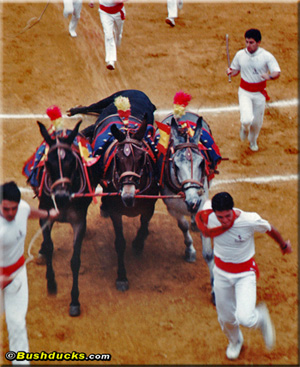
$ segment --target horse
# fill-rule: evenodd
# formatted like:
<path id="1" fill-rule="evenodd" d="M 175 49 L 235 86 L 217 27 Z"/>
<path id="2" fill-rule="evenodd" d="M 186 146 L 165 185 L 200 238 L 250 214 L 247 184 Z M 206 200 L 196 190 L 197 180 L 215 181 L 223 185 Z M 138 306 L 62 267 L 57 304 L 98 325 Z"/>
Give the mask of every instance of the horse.
<path id="1" fill-rule="evenodd" d="M 109 116 L 97 126 L 95 134 L 96 138 L 100 138 L 101 142 L 105 141 L 106 146 L 103 151 L 99 165 L 100 175 L 99 182 L 103 189 L 101 212 L 103 216 L 110 217 L 115 231 L 115 249 L 117 254 L 118 264 L 116 284 L 117 291 L 125 291 L 129 289 L 129 284 L 126 273 L 124 258 L 126 243 L 123 232 L 122 216 L 135 217 L 140 216 L 140 227 L 135 238 L 132 243 L 132 247 L 136 255 L 141 254 L 143 250 L 145 241 L 149 233 L 148 226 L 154 212 L 156 199 L 154 195 L 158 195 L 158 184 L 155 175 L 155 164 L 156 160 L 153 147 L 154 141 L 148 139 L 149 135 L 149 129 L 154 131 L 153 125 L 148 125 L 146 118 L 142 121 L 133 116 L 129 116 L 127 122 L 129 124 L 124 126 L 122 119 L 117 115 Z M 108 132 L 109 140 L 103 138 L 104 131 Z M 93 145 L 96 150 L 96 144 L 94 140 Z M 145 197 L 136 197 L 137 194 Z"/>
<path id="2" fill-rule="evenodd" d="M 87 178 L 80 155 L 72 143 L 77 136 L 81 122 L 80 120 L 67 137 L 60 137 L 56 136 L 56 139 L 52 139 L 46 128 L 42 123 L 38 122 L 40 132 L 49 148 L 44 165 L 42 179 L 40 179 L 40 185 L 39 208 L 48 210 L 56 206 L 59 211 L 59 215 L 56 221 L 66 223 L 70 223 L 73 229 L 73 254 L 71 260 L 71 266 L 73 277 L 73 281 L 71 293 L 71 301 L 69 309 L 69 316 L 79 316 L 80 313 L 78 278 L 80 266 L 80 258 L 82 242 L 86 231 L 86 218 L 88 207 L 92 200 L 90 197 L 85 197 L 72 199 L 72 194 L 77 193 L 84 193 L 88 192 Z M 57 294 L 57 285 L 54 271 L 52 263 L 53 249 L 53 242 L 51 238 L 51 232 L 54 222 L 49 223 L 48 226 L 44 226 L 47 221 L 40 219 L 40 225 L 43 229 L 42 233 L 43 239 L 39 253 L 40 257 L 44 258 L 46 265 L 47 288 L 49 294 Z"/>
<path id="3" fill-rule="evenodd" d="M 180 118 L 178 122 L 182 122 L 186 120 L 192 121 L 196 123 L 194 134 L 190 136 L 186 131 L 182 134 L 172 114 L 161 122 L 171 126 L 170 135 L 167 151 L 162 164 L 160 168 L 162 173 L 160 189 L 162 196 L 169 196 L 183 194 L 183 199 L 177 199 L 169 197 L 163 199 L 169 214 L 176 218 L 178 226 L 184 235 L 184 242 L 186 247 L 184 258 L 187 262 L 196 262 L 196 251 L 193 244 L 193 239 L 189 231 L 190 227 L 189 221 L 184 216 L 190 216 L 193 224 L 195 214 L 202 208 L 209 195 L 209 185 L 206 153 L 199 148 L 200 137 L 204 126 L 210 131 L 209 127 L 201 117 L 193 113 L 187 112 Z M 201 234 L 202 246 L 203 247 L 202 254 L 208 266 L 210 273 L 210 278 L 212 289 L 212 300 L 214 303 L 213 278 L 213 271 L 214 260 L 211 240 Z"/>

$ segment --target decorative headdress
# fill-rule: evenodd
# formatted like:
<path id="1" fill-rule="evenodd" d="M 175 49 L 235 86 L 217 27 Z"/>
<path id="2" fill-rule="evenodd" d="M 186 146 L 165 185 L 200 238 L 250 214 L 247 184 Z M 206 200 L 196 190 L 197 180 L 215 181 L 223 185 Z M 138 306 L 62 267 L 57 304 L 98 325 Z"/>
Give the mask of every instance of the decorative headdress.
<path id="1" fill-rule="evenodd" d="M 184 91 L 180 91 L 175 94 L 173 102 L 174 104 L 173 112 L 175 118 L 179 118 L 183 116 L 185 112 L 185 109 L 190 101 L 192 97 L 188 94 L 183 92 Z"/>
<path id="2" fill-rule="evenodd" d="M 128 97 L 120 96 L 119 96 L 115 98 L 114 103 L 118 111 L 118 114 L 119 116 L 122 120 L 125 125 L 129 124 L 128 123 L 128 119 L 131 113 L 131 106 Z"/>
<path id="3" fill-rule="evenodd" d="M 51 106 L 46 110 L 46 112 L 50 119 L 56 131 L 59 131 L 63 129 L 62 113 L 59 107 L 55 105 Z"/>

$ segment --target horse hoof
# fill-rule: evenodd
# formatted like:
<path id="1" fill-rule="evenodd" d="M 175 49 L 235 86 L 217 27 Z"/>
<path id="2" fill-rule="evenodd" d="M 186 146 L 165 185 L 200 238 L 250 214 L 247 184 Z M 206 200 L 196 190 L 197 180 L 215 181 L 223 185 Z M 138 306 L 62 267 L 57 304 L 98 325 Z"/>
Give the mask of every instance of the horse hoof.
<path id="1" fill-rule="evenodd" d="M 117 279 L 116 283 L 116 287 L 118 291 L 122 291 L 123 292 L 128 290 L 129 288 L 129 283 L 126 279 L 126 281 L 118 281 Z"/>
<path id="2" fill-rule="evenodd" d="M 184 258 L 185 261 L 189 263 L 193 263 L 196 262 L 196 253 L 192 253 L 186 252 Z"/>
<path id="3" fill-rule="evenodd" d="M 35 263 L 38 265 L 46 265 L 46 259 L 45 255 L 39 253 L 37 259 L 36 257 Z"/>
<path id="4" fill-rule="evenodd" d="M 71 305 L 69 309 L 69 314 L 71 317 L 75 317 L 80 315 L 80 305 L 77 306 Z"/>

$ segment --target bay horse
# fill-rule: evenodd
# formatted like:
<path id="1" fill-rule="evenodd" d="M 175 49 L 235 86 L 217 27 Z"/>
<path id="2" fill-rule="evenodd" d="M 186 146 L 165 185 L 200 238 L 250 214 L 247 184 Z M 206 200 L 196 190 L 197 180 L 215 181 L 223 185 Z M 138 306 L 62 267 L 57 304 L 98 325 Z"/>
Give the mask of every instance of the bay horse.
<path id="1" fill-rule="evenodd" d="M 70 223 L 73 229 L 73 254 L 71 260 L 71 266 L 73 277 L 73 281 L 71 293 L 71 301 L 69 309 L 69 316 L 79 316 L 80 313 L 78 278 L 80 266 L 80 258 L 82 242 L 86 231 L 86 219 L 87 211 L 92 199 L 84 197 L 80 198 L 72 199 L 72 194 L 77 193 L 84 193 L 88 192 L 88 187 L 82 161 L 78 151 L 73 144 L 74 140 L 77 136 L 81 121 L 79 121 L 67 137 L 57 137 L 52 139 L 46 128 L 42 123 L 38 122 L 40 132 L 49 148 L 46 158 L 43 173 L 44 177 L 41 183 L 42 187 L 39 199 L 39 208 L 48 210 L 56 206 L 60 213 L 56 221 L 66 223 Z M 54 222 L 52 222 L 43 229 L 43 240 L 39 254 L 46 260 L 46 273 L 48 294 L 57 294 L 57 284 L 55 279 L 55 275 L 52 263 L 53 249 L 53 242 L 51 238 L 51 232 Z M 46 221 L 41 219 L 39 225 L 43 228 Z"/>
<path id="2" fill-rule="evenodd" d="M 155 175 L 155 166 L 156 160 L 151 142 L 146 139 L 147 131 L 153 129 L 153 125 L 147 125 L 147 120 L 140 121 L 139 119 L 133 116 L 128 117 L 129 122 L 128 127 L 124 127 L 123 123 L 118 115 L 109 116 L 97 126 L 95 135 L 103 140 L 103 131 L 109 131 L 110 139 L 110 143 L 105 149 L 102 155 L 102 170 L 99 182 L 107 196 L 103 196 L 101 208 L 102 214 L 111 218 L 115 233 L 115 249 L 117 254 L 118 264 L 116 284 L 117 290 L 122 291 L 128 290 L 129 284 L 126 273 L 124 258 L 126 243 L 123 232 L 122 216 L 135 217 L 140 215 L 140 227 L 135 238 L 132 243 L 132 248 L 136 254 L 141 254 L 143 250 L 145 241 L 149 233 L 148 229 L 149 223 L 154 213 L 156 198 L 149 198 L 148 195 L 158 195 L 158 184 Z M 147 197 L 136 197 L 137 194 Z"/>
<path id="3" fill-rule="evenodd" d="M 209 194 L 209 187 L 207 166 L 207 161 L 205 155 L 200 151 L 199 144 L 203 126 L 207 126 L 205 122 L 199 115 L 187 112 L 180 120 L 188 119 L 196 122 L 196 127 L 194 131 L 194 135 L 190 136 L 186 133 L 181 133 L 177 123 L 172 115 L 165 118 L 162 122 L 171 126 L 170 138 L 162 170 L 161 193 L 166 196 L 184 194 L 182 199 L 167 198 L 163 199 L 168 211 L 177 221 L 178 226 L 184 235 L 184 242 L 186 247 L 184 259 L 188 262 L 196 262 L 196 251 L 193 244 L 193 239 L 190 233 L 190 224 L 186 217 L 189 216 L 193 222 L 196 213 L 201 210 Z M 213 271 L 214 260 L 211 240 L 201 234 L 202 246 L 202 254 L 209 268 L 212 288 L 212 300 L 214 303 L 213 278 Z"/>

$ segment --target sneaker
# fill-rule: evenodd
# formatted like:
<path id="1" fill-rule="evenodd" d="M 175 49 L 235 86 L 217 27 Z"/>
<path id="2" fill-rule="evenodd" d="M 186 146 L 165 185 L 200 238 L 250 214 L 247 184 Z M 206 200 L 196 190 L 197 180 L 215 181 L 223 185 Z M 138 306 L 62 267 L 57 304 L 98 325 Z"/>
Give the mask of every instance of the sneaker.
<path id="1" fill-rule="evenodd" d="M 240 354 L 242 346 L 244 341 L 243 336 L 241 331 L 240 331 L 238 343 L 236 344 L 234 344 L 230 342 L 226 350 L 226 355 L 228 359 L 233 360 L 238 358 Z"/>
<path id="2" fill-rule="evenodd" d="M 171 26 L 172 27 L 176 26 L 175 25 L 175 23 L 174 18 L 168 18 L 170 17 L 166 18 L 166 20 L 165 20 L 167 24 Z"/>
<path id="3" fill-rule="evenodd" d="M 240 129 L 240 137 L 241 141 L 244 141 L 246 138 L 248 134 L 248 129 L 246 128 L 242 125 Z"/>
<path id="4" fill-rule="evenodd" d="M 178 0 L 178 9 L 181 10 L 182 10 L 183 6 L 183 0 Z"/>
<path id="5" fill-rule="evenodd" d="M 70 36 L 74 38 L 77 37 L 77 33 L 73 30 L 69 30 L 69 32 Z"/>
<path id="6" fill-rule="evenodd" d="M 262 323 L 260 326 L 261 331 L 263 336 L 266 347 L 266 348 L 270 350 L 274 348 L 276 340 L 276 338 L 275 329 L 271 319 L 269 313 L 267 306 L 263 303 L 262 303 L 257 306 L 257 308 L 262 316 Z"/>
<path id="7" fill-rule="evenodd" d="M 109 70 L 114 70 L 115 69 L 114 62 L 115 61 L 111 61 L 107 62 L 106 68 Z"/>
<path id="8" fill-rule="evenodd" d="M 257 143 L 252 143 L 254 144 L 250 143 L 250 149 L 253 151 L 258 151 L 259 149 Z"/>

